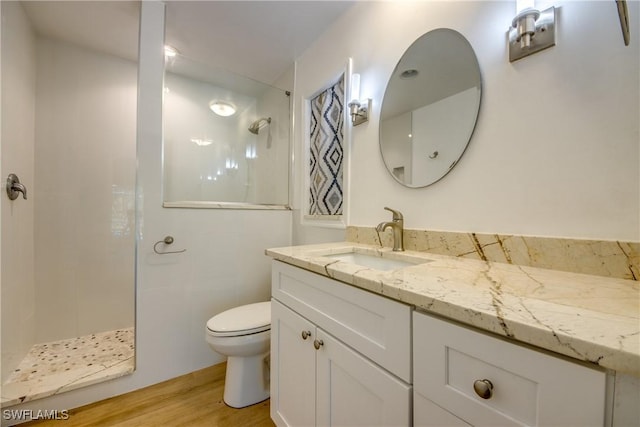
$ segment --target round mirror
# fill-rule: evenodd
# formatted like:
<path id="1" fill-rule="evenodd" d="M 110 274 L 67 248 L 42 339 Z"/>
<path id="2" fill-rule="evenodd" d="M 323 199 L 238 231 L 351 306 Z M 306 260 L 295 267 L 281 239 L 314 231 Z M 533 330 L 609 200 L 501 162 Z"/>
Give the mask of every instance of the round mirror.
<path id="1" fill-rule="evenodd" d="M 399 61 L 389 80 L 383 100 L 380 122 L 380 148 L 385 165 L 393 177 L 403 185 L 414 188 L 427 186 L 436 182 L 446 175 L 457 163 L 464 152 L 473 133 L 480 106 L 481 90 L 481 79 L 478 61 L 470 44 L 459 32 L 449 29 L 436 29 L 421 36 L 410 46 Z"/>

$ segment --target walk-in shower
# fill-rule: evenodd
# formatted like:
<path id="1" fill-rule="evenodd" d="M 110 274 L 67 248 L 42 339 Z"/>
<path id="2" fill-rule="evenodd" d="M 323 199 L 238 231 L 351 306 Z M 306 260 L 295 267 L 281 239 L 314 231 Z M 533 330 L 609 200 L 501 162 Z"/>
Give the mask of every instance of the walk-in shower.
<path id="1" fill-rule="evenodd" d="M 10 198 L 7 192 L 0 193 L 1 217 L 1 290 L 2 406 L 6 407 L 130 373 L 134 368 L 134 332 L 135 194 L 138 4 L 134 2 L 0 2 L 2 17 L 1 124 L 2 180 L 11 173 L 19 176 L 25 197 Z M 114 35 L 130 49 L 107 51 L 105 41 Z M 80 38 L 82 28 L 91 30 Z"/>

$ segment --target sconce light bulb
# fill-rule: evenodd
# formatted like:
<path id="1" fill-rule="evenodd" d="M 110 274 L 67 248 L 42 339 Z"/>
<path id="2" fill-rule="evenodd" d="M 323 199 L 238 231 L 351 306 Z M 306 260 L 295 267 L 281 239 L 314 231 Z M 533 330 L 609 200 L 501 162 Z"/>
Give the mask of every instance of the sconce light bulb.
<path id="1" fill-rule="evenodd" d="M 354 73 L 351 77 L 351 98 L 352 102 L 353 102 L 357 101 L 359 104 L 360 96 L 360 74 Z"/>
<path id="2" fill-rule="evenodd" d="M 530 46 L 531 42 L 531 38 L 535 35 L 536 27 L 536 21 L 540 15 L 540 11 L 530 8 L 528 8 L 521 12 L 513 19 L 512 24 L 513 28 L 516 28 L 517 32 L 517 39 L 520 43 L 520 48 L 526 48 Z"/>

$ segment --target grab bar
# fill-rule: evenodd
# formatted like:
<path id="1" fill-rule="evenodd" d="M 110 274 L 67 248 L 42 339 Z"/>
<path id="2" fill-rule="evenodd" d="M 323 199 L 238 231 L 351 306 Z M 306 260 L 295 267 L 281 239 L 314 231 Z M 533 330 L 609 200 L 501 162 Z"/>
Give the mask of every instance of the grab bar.
<path id="1" fill-rule="evenodd" d="M 186 251 L 186 249 L 184 249 L 176 251 L 172 251 L 160 252 L 157 248 L 159 244 L 171 245 L 174 241 L 174 238 L 171 236 L 166 236 L 164 239 L 159 241 L 154 244 L 153 249 L 155 253 L 161 255 L 165 254 L 169 254 L 182 253 Z"/>

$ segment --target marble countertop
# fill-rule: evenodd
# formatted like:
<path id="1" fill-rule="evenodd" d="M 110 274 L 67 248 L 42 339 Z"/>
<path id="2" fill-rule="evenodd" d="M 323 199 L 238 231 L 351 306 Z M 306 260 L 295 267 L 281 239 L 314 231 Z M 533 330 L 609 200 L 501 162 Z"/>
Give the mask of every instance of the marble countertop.
<path id="1" fill-rule="evenodd" d="M 266 249 L 266 254 L 272 258 L 414 306 L 421 311 L 435 314 L 524 343 L 606 368 L 640 377 L 640 285 L 637 281 L 617 279 L 537 268 L 459 258 L 422 252 L 409 251 L 394 253 L 391 249 L 349 242 Z M 409 259 L 418 264 L 389 271 L 382 271 L 330 258 L 326 255 L 359 252 L 391 259 Z"/>

